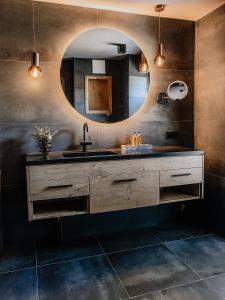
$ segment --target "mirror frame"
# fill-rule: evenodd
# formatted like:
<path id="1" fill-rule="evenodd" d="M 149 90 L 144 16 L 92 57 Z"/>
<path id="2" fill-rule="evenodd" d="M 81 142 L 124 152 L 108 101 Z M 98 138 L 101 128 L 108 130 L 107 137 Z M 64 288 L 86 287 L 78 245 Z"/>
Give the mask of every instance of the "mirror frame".
<path id="1" fill-rule="evenodd" d="M 188 92 L 188 87 L 186 83 L 180 80 L 176 80 L 178 81 L 172 81 L 174 82 L 170 83 L 167 89 L 167 94 L 171 100 L 177 101 L 182 100 L 187 96 Z M 185 87 L 185 95 L 183 97 L 179 98 L 175 98 L 170 96 L 170 92 L 169 91 L 172 85 L 176 83 L 182 83 Z"/>

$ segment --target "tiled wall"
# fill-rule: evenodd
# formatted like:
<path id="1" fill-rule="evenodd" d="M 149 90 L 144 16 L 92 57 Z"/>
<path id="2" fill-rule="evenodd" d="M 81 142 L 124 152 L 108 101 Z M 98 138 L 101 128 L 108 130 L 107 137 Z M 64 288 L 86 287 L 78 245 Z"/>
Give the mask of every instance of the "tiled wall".
<path id="1" fill-rule="evenodd" d="M 37 49 L 40 53 L 43 76 L 41 80 L 35 81 L 28 76 L 27 72 L 30 62 L 30 55 L 32 51 L 32 8 L 30 0 L 1 0 L 0 5 L 0 166 L 2 170 L 4 218 L 7 229 L 13 237 L 16 229 L 19 236 L 22 223 L 26 230 L 33 226 L 27 225 L 26 216 L 25 176 L 24 153 L 38 150 L 32 133 L 37 125 L 48 125 L 59 131 L 55 141 L 53 150 L 70 149 L 79 143 L 81 136 L 82 124 L 86 121 L 84 117 L 75 112 L 66 100 L 61 87 L 59 74 L 61 59 L 65 49 L 72 39 L 81 32 L 97 26 L 97 11 L 92 9 L 35 2 L 35 20 Z M 149 62 L 151 79 L 150 92 L 142 108 L 131 118 L 121 123 L 115 124 L 99 124 L 89 121 L 90 132 L 96 148 L 114 147 L 127 142 L 134 129 L 140 129 L 144 137 L 144 142 L 156 145 L 168 145 L 179 144 L 189 146 L 193 146 L 194 92 L 193 82 L 194 78 L 194 22 L 170 19 L 162 19 L 162 39 L 164 43 L 166 62 L 163 68 L 157 69 L 153 63 L 157 41 L 157 18 L 153 17 L 99 10 L 98 26 L 117 29 L 130 36 L 143 50 Z M 164 108 L 155 102 L 159 92 L 165 91 L 169 83 L 175 80 L 183 80 L 189 85 L 189 94 L 187 98 L 179 103 L 172 103 Z M 165 140 L 165 131 L 178 131 L 178 140 Z"/>
<path id="2" fill-rule="evenodd" d="M 195 53 L 195 145 L 200 148 L 204 149 L 206 158 L 205 162 L 206 178 L 206 195 L 208 202 L 208 220 L 219 228 L 224 230 L 225 226 L 225 135 L 225 46 L 225 4 L 196 22 Z"/>

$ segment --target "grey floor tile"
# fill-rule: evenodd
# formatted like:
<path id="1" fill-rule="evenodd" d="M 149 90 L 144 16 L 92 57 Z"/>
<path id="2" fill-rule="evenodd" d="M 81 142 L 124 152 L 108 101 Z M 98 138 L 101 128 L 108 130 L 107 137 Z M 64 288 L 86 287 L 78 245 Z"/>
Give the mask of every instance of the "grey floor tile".
<path id="1" fill-rule="evenodd" d="M 48 300 L 52 299 L 57 300 L 63 300 L 61 299 L 72 300 L 76 299 L 83 300 L 117 300 L 128 297 L 119 280 L 114 273 L 106 257 L 104 255 L 90 258 L 50 265 L 38 268 L 39 288 L 39 300 Z"/>
<path id="2" fill-rule="evenodd" d="M 42 265 L 69 260 L 86 257 L 101 254 L 103 253 L 98 244 L 96 240 L 91 238 L 88 238 L 84 239 L 76 240 L 72 242 L 61 242 L 48 244 L 44 244 L 37 246 L 37 262 L 39 266 Z"/>
<path id="3" fill-rule="evenodd" d="M 220 297 L 217 293 L 210 289 L 206 283 L 202 281 L 198 282 L 192 283 L 191 284 L 187 284 L 177 287 L 172 288 L 158 292 L 153 294 L 145 295 L 138 297 L 133 298 L 133 300 L 192 300 L 220 300 L 224 299 Z"/>
<path id="4" fill-rule="evenodd" d="M 146 246 L 152 245 L 161 243 L 160 242 L 160 240 L 151 233 L 153 233 L 151 229 L 140 229 L 142 230 L 138 230 L 125 232 L 109 235 L 99 237 L 99 241 L 105 252 L 111 252 L 124 250 L 129 249 Z"/>
<path id="5" fill-rule="evenodd" d="M 167 243 L 165 244 L 175 253 L 187 264 L 199 274 L 203 278 L 221 274 L 225 272 L 225 240 L 215 235 L 210 235 L 212 236 L 207 236 L 185 240 L 175 241 Z"/>
<path id="6" fill-rule="evenodd" d="M 221 275 L 211 278 L 207 280 L 206 281 L 221 295 L 225 300 L 225 274 Z"/>
<path id="7" fill-rule="evenodd" d="M 157 245 L 128 251 L 109 254 L 108 256 L 118 275 L 126 288 L 130 296 L 134 296 L 149 292 L 155 291 L 176 285 L 193 281 L 199 278 L 169 251 L 164 245 Z"/>
<path id="8" fill-rule="evenodd" d="M 176 224 L 171 224 L 160 227 L 155 230 L 155 234 L 161 241 L 166 242 L 183 239 L 200 236 L 205 235 L 211 233 L 209 232 L 204 229 L 188 225 L 180 223 L 174 223 Z"/>
<path id="9" fill-rule="evenodd" d="M 24 270 L 20 271 L 12 272 L 5 274 L 0 275 L 0 299 L 3 300 L 38 300 L 37 295 L 37 286 L 36 273 L 36 269 L 34 268 L 35 269 Z"/>
<path id="10" fill-rule="evenodd" d="M 36 265 L 35 251 L 34 247 L 24 246 L 20 247 L 16 246 L 18 247 L 5 247 L 3 251 L 0 254 L 0 273 L 11 271 L 18 270 L 26 268 L 35 267 Z"/>

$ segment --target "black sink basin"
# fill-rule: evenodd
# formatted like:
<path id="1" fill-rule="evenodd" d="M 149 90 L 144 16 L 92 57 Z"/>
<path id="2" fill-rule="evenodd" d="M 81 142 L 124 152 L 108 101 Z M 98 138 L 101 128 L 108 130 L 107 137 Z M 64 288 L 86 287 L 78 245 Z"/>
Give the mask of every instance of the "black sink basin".
<path id="1" fill-rule="evenodd" d="M 65 157 L 69 157 L 73 158 L 72 157 L 76 158 L 83 157 L 95 157 L 102 156 L 117 155 L 117 153 L 110 151 L 88 151 L 86 152 L 73 152 L 63 153 L 64 158 Z"/>

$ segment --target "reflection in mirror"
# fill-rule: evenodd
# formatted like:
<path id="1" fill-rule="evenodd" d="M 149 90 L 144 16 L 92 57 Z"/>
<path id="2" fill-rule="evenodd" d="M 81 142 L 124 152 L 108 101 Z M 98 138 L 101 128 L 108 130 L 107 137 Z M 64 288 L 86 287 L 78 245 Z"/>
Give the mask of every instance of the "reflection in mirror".
<path id="1" fill-rule="evenodd" d="M 168 86 L 167 93 L 170 99 L 175 100 L 181 100 L 185 98 L 187 96 L 188 92 L 188 88 L 185 82 L 181 81 L 174 81 Z"/>
<path id="2" fill-rule="evenodd" d="M 81 114 L 89 119 L 99 122 L 113 123 L 127 119 L 131 116 L 141 107 L 145 100 L 149 89 L 150 81 L 150 77 L 149 73 L 140 72 L 139 66 L 141 61 L 142 52 L 135 42 L 122 33 L 111 29 L 97 28 L 83 33 L 72 41 L 66 50 L 61 65 L 61 83 L 66 97 L 72 106 Z"/>

